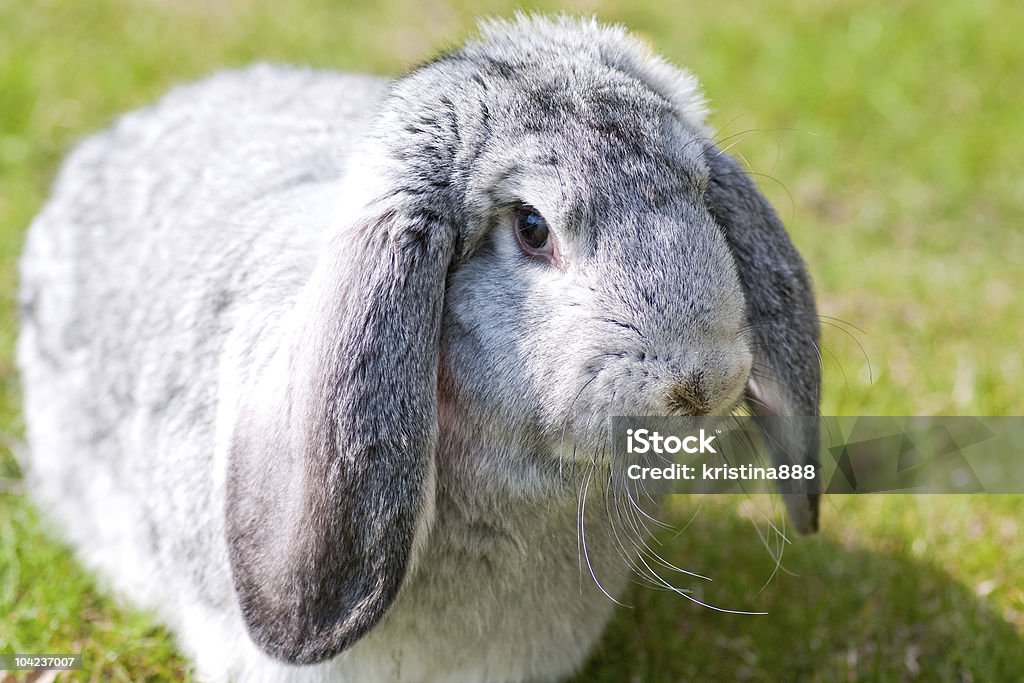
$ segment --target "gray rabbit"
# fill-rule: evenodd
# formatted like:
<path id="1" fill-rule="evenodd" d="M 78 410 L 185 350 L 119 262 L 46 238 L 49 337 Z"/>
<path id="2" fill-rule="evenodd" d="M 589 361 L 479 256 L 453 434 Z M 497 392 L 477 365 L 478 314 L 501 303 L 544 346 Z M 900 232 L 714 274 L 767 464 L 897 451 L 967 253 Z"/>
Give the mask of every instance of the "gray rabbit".
<path id="1" fill-rule="evenodd" d="M 728 414 L 745 400 L 755 415 L 816 415 L 820 378 L 815 307 L 807 273 L 777 217 L 740 165 L 713 145 L 696 81 L 617 29 L 586 20 L 525 18 L 482 25 L 482 37 L 393 81 L 269 65 L 222 73 L 179 89 L 83 142 L 66 161 L 49 202 L 30 228 L 21 267 L 19 355 L 30 451 L 24 468 L 34 497 L 84 558 L 116 591 L 161 615 L 207 679 L 247 681 L 544 681 L 564 679 L 586 660 L 628 579 L 598 484 L 608 466 L 609 415 Z M 818 434 L 810 427 L 798 434 L 769 434 L 777 462 L 814 462 Z M 786 502 L 800 531 L 815 529 L 818 496 L 789 494 Z"/>

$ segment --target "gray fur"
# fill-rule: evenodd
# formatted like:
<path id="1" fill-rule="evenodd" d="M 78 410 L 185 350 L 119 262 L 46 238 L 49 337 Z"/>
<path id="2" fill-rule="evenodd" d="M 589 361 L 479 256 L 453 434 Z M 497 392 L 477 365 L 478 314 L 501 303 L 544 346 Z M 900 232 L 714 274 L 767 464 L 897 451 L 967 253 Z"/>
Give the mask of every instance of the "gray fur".
<path id="1" fill-rule="evenodd" d="M 23 259 L 19 351 L 31 454 L 26 470 L 36 498 L 91 565 L 128 597 L 161 613 L 209 679 L 296 681 L 559 680 L 582 664 L 627 580 L 597 482 L 607 466 L 608 415 L 730 411 L 747 394 L 758 414 L 817 414 L 817 325 L 809 280 L 778 219 L 747 177 L 710 143 L 694 78 L 652 56 L 620 30 L 585 21 L 524 19 L 485 25 L 482 38 L 395 81 L 269 66 L 219 74 L 176 91 L 81 144 L 64 166 L 49 203 L 31 227 Z M 525 259 L 514 244 L 511 215 L 520 202 L 539 209 L 552 228 L 560 255 L 557 267 Z M 813 457 L 817 435 L 806 433 L 775 453 L 778 459 Z M 801 529 L 813 528 L 811 505 L 791 506 Z"/>

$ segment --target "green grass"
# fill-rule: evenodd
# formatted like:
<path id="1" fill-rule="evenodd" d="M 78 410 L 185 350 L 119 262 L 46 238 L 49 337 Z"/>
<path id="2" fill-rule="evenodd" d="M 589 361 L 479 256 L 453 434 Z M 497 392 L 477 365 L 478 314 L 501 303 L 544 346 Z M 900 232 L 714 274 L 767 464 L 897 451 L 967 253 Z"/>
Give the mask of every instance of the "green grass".
<path id="1" fill-rule="evenodd" d="M 815 278 L 821 313 L 843 322 L 825 328 L 825 414 L 1021 414 L 1024 407 L 1024 299 L 1019 292 L 1024 251 L 1024 128 L 1021 124 L 1024 60 L 1019 34 L 1024 6 L 1016 2 L 899 2 L 862 7 L 849 1 L 791 0 L 769 6 L 734 0 L 675 9 L 654 0 L 566 5 L 626 24 L 673 60 L 698 74 L 715 109 L 712 121 L 750 166 L 786 221 Z M 1022 497 L 863 496 L 827 500 L 821 535 L 787 543 L 781 571 L 759 537 L 767 525 L 749 500 L 707 499 L 685 533 L 665 539 L 664 554 L 679 565 L 715 577 L 711 584 L 679 580 L 703 599 L 725 607 L 769 611 L 768 617 L 733 616 L 695 607 L 678 596 L 641 587 L 631 593 L 634 608 L 620 610 L 580 681 L 778 680 L 1015 680 L 1024 672 L 1024 521 Z M 74 141 L 107 123 L 116 113 L 149 102 L 169 86 L 218 68 L 264 59 L 391 75 L 469 33 L 476 15 L 510 13 L 513 4 L 399 0 L 366 6 L 353 2 L 246 3 L 241 0 L 94 0 L 0 0 L 0 431 L 9 443 L 20 435 L 17 380 L 13 365 L 15 265 L 25 227 L 41 204 L 60 159 Z M 0 651 L 85 652 L 84 680 L 164 680 L 186 676 L 187 665 L 164 630 L 101 591 L 51 534 L 19 491 L 17 466 L 6 449 L 0 459 Z M 668 516 L 684 523 L 695 511 L 693 501 L 676 500 Z"/>

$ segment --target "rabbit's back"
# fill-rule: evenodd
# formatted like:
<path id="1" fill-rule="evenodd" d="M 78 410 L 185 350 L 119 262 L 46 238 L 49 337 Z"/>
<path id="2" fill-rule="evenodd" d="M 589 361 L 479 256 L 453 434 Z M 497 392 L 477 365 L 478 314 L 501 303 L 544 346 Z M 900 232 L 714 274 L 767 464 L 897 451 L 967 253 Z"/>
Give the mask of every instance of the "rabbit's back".
<path id="1" fill-rule="evenodd" d="M 167 604 L 166 596 L 201 590 L 212 602 L 231 596 L 226 557 L 223 548 L 222 502 L 214 460 L 219 365 L 225 343 L 231 337 L 273 334 L 275 311 L 284 309 L 311 272 L 327 212 L 344 159 L 386 86 L 378 79 L 279 67 L 259 66 L 221 74 L 176 90 L 151 107 L 122 117 L 109 129 L 81 143 L 62 169 L 50 201 L 30 229 L 21 266 L 19 363 L 24 380 L 28 450 L 24 469 L 33 493 L 59 527 L 106 578 L 144 604 Z"/>

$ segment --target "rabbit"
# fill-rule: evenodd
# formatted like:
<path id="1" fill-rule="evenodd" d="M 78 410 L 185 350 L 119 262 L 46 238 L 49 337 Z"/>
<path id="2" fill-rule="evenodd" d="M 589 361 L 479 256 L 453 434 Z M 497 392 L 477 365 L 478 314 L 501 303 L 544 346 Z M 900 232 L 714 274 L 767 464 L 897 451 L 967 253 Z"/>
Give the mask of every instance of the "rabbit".
<path id="1" fill-rule="evenodd" d="M 600 492 L 608 465 L 608 417 L 615 415 L 726 415 L 745 403 L 756 416 L 817 414 L 820 381 L 815 304 L 807 270 L 770 205 L 738 163 L 716 146 L 696 78 L 660 59 L 622 29 L 585 18 L 521 16 L 481 23 L 479 36 L 395 80 L 265 64 L 218 73 L 178 89 L 81 143 L 64 164 L 48 202 L 30 227 L 20 265 L 18 364 L 22 374 L 27 438 L 26 481 L 38 505 L 108 587 L 166 622 L 203 679 L 241 681 L 558 681 L 575 673 L 593 649 L 629 581 Z M 799 432 L 769 435 L 777 462 L 815 462 L 818 436 L 812 425 Z M 799 531 L 816 529 L 818 495 L 787 493 L 788 509 Z"/>

